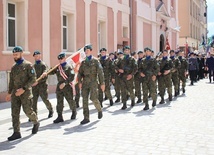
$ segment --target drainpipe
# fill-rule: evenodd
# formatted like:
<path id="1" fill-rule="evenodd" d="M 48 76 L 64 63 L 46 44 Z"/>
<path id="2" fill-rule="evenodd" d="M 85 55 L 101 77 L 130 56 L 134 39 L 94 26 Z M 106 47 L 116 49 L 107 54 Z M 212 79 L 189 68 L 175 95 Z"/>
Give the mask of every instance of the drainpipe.
<path id="1" fill-rule="evenodd" d="M 133 48 L 132 45 L 133 45 L 132 40 L 132 21 L 133 17 L 132 12 L 133 8 L 132 10 L 133 5 L 132 4 L 132 0 L 129 0 L 130 8 L 130 16 L 129 23 L 129 27 L 130 31 L 129 29 L 130 35 L 130 42 L 131 52 Z"/>

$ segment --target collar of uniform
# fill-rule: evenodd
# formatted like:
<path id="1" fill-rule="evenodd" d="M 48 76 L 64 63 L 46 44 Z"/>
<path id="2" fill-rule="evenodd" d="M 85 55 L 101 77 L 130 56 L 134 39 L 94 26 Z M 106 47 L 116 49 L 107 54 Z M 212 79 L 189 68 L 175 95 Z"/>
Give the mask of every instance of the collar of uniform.
<path id="1" fill-rule="evenodd" d="M 41 60 L 39 60 L 35 61 L 36 64 L 40 64 L 41 62 Z"/>
<path id="2" fill-rule="evenodd" d="M 16 63 L 18 65 L 22 64 L 24 60 L 24 58 L 19 59 Z"/>

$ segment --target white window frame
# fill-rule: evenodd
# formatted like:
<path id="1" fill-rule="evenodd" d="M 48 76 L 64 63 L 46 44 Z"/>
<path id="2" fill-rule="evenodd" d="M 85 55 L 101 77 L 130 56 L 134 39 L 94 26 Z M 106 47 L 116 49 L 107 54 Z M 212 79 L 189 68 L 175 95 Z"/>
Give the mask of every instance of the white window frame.
<path id="1" fill-rule="evenodd" d="M 17 22 L 16 16 L 17 18 L 17 7 L 16 3 L 12 2 L 7 2 L 7 10 L 6 8 L 7 13 L 6 18 L 7 18 L 6 23 L 6 45 L 8 49 L 13 49 L 17 44 L 17 24 L 16 20 Z M 8 36 L 9 30 L 9 22 L 8 21 L 10 20 L 14 20 L 15 22 L 15 46 L 9 46 L 9 34 Z M 9 4 L 13 4 L 15 7 L 15 18 L 13 17 L 9 17 L 8 12 L 8 8 L 9 10 L 8 6 Z"/>
<path id="2" fill-rule="evenodd" d="M 98 30 L 97 28 L 98 32 L 98 51 L 102 48 L 101 45 L 102 39 L 101 41 L 102 37 L 101 26 L 101 22 L 99 22 L 98 25 Z M 99 52 L 98 53 L 99 55 Z"/>
<path id="3" fill-rule="evenodd" d="M 62 33 L 63 37 L 63 51 L 68 51 L 68 15 L 64 14 L 63 13 L 63 17 L 62 21 L 63 19 L 62 24 L 63 29 L 62 31 L 63 35 Z M 64 29 L 66 29 L 66 47 L 64 50 Z M 66 18 L 66 26 L 64 26 L 64 15 Z"/>

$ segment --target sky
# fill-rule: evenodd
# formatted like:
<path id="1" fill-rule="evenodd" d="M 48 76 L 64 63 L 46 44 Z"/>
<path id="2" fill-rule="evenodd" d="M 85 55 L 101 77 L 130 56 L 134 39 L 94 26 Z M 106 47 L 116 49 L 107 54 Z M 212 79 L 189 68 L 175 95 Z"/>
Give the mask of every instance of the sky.
<path id="1" fill-rule="evenodd" d="M 209 37 L 213 35 L 214 35 L 214 0 L 207 0 L 208 11 L 207 15 L 208 21 L 208 32 L 209 30 L 208 37 Z"/>

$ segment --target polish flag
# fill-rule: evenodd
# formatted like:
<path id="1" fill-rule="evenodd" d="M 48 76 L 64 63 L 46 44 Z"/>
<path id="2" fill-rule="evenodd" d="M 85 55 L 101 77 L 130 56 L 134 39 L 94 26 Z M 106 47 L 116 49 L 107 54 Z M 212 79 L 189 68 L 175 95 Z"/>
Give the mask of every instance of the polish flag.
<path id="1" fill-rule="evenodd" d="M 166 44 L 165 48 L 166 50 L 170 50 L 170 46 L 168 41 L 168 37 L 166 40 Z"/>

